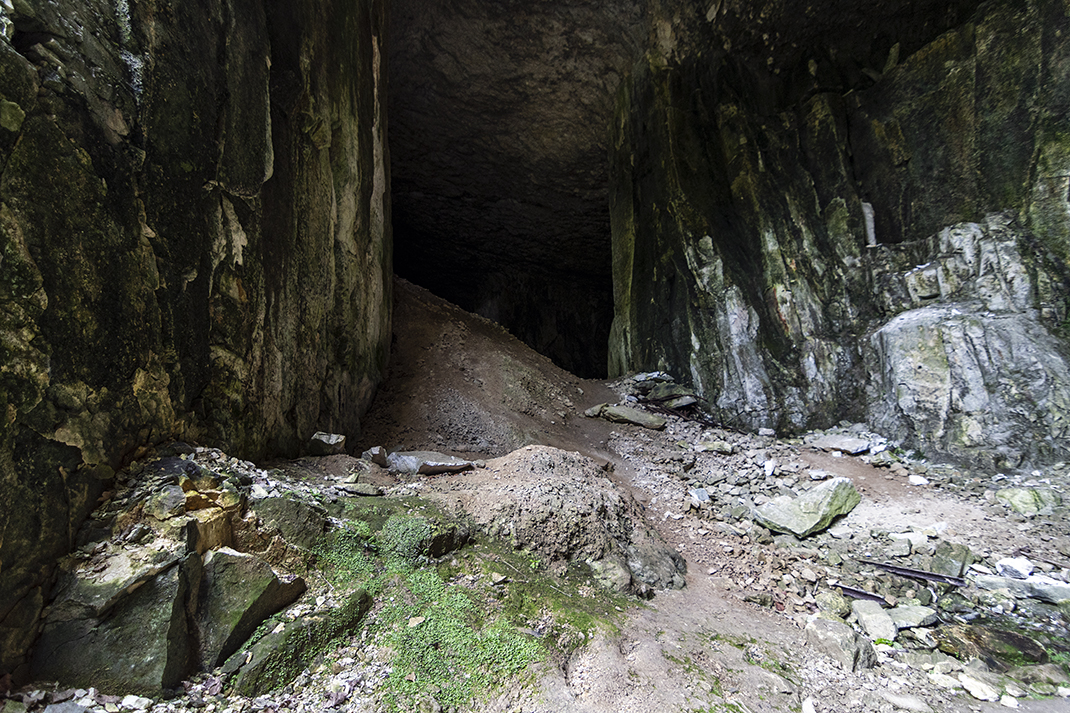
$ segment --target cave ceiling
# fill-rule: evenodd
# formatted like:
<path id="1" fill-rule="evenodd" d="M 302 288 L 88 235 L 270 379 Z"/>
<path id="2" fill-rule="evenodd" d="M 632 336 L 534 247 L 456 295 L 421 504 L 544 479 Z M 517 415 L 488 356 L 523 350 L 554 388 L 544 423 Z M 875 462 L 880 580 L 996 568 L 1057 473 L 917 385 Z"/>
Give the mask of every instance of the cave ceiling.
<path id="1" fill-rule="evenodd" d="M 497 320 L 526 342 L 577 373 L 596 376 L 605 371 L 606 339 L 612 317 L 611 242 L 608 207 L 608 138 L 616 93 L 635 62 L 723 62 L 732 69 L 737 91 L 754 93 L 754 111 L 773 114 L 815 90 L 811 77 L 817 72 L 825 92 L 865 87 L 892 55 L 907 56 L 948 28 L 962 24 L 979 5 L 978 1 L 846 2 L 632 0 L 606 2 L 542 0 L 394 0 L 391 11 L 389 110 L 396 271 L 469 310 Z"/>

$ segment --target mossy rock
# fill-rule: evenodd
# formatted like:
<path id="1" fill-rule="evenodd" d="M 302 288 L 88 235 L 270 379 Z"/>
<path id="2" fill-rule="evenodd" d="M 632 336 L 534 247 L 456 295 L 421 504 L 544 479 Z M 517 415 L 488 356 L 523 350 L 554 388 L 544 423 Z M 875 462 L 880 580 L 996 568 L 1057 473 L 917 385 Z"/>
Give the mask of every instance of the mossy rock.
<path id="1" fill-rule="evenodd" d="M 372 605 L 372 597 L 366 590 L 360 589 L 353 593 L 343 605 L 336 609 L 320 611 L 285 624 L 279 630 L 271 632 L 234 654 L 223 667 L 224 674 L 234 674 L 230 686 L 233 693 L 253 697 L 287 684 L 295 678 L 329 647 L 332 642 L 355 631 Z"/>

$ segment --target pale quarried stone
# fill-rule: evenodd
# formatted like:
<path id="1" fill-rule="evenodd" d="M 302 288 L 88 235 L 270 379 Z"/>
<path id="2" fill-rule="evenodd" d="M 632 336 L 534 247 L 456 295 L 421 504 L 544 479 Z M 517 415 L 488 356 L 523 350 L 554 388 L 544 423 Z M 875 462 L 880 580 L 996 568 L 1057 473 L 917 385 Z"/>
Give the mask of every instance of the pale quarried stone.
<path id="1" fill-rule="evenodd" d="M 1034 598 L 1056 604 L 1070 600 L 1070 584 L 1040 575 L 1035 575 L 1022 579 L 992 575 L 979 574 L 973 577 L 973 581 L 979 588 L 991 590 L 1008 590 L 1015 596 L 1021 598 Z"/>
<path id="2" fill-rule="evenodd" d="M 871 639 L 876 640 L 894 641 L 898 632 L 898 628 L 889 612 L 882 607 L 880 603 L 866 600 L 855 600 L 852 604 L 852 611 L 858 620 L 859 624 Z"/>
<path id="3" fill-rule="evenodd" d="M 1014 558 L 1003 558 L 996 563 L 996 569 L 998 574 L 1005 577 L 1009 577 L 1017 579 L 1025 579 L 1032 575 L 1034 570 L 1034 566 L 1032 562 L 1026 558 L 1022 557 L 1016 557 Z"/>
<path id="4" fill-rule="evenodd" d="M 849 478 L 837 477 L 820 483 L 793 500 L 788 496 L 781 496 L 755 510 L 755 519 L 764 526 L 774 531 L 794 534 L 801 538 L 827 528 L 834 518 L 848 513 L 860 502 L 861 497 Z"/>
<path id="5" fill-rule="evenodd" d="M 396 471 L 410 474 L 431 475 L 461 471 L 474 467 L 473 461 L 431 451 L 392 452 L 387 458 L 388 467 Z"/>
<path id="6" fill-rule="evenodd" d="M 898 629 L 912 628 L 923 626 L 929 626 L 935 624 L 938 620 L 936 611 L 928 607 L 922 606 L 898 606 L 891 609 L 887 612 Z"/>
<path id="7" fill-rule="evenodd" d="M 345 447 L 346 439 L 345 435 L 319 431 L 314 433 L 308 444 L 308 450 L 310 455 L 315 456 L 324 456 L 341 454 L 345 452 Z"/>
<path id="8" fill-rule="evenodd" d="M 839 434 L 826 434 L 807 444 L 812 447 L 824 450 L 832 450 L 841 452 L 850 455 L 859 455 L 867 452 L 871 447 L 871 443 L 865 439 Z"/>
<path id="9" fill-rule="evenodd" d="M 988 701 L 998 701 L 1000 697 L 999 691 L 992 686 L 966 673 L 959 673 L 958 680 L 970 695 L 979 700 Z"/>
<path id="10" fill-rule="evenodd" d="M 876 653 L 870 641 L 856 632 L 844 623 L 818 618 L 808 623 L 806 627 L 806 639 L 807 643 L 838 661 L 845 670 L 852 671 L 875 666 L 877 662 Z"/>

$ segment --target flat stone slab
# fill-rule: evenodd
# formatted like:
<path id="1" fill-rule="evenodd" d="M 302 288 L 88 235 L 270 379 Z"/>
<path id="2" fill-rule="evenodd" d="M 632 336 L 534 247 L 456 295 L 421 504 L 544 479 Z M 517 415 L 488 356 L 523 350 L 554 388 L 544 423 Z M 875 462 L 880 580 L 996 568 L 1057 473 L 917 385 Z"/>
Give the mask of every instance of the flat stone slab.
<path id="1" fill-rule="evenodd" d="M 585 416 L 604 419 L 616 423 L 623 423 L 636 425 L 653 430 L 662 430 L 668 422 L 664 417 L 634 407 L 617 405 L 599 404 L 584 411 Z"/>
<path id="2" fill-rule="evenodd" d="M 789 496 L 780 496 L 762 506 L 755 511 L 755 519 L 762 525 L 773 531 L 793 534 L 799 537 L 804 537 L 827 528 L 835 517 L 849 513 L 860 501 L 861 496 L 849 478 L 837 477 L 823 482 L 793 499 Z"/>
<path id="3" fill-rule="evenodd" d="M 457 472 L 475 467 L 472 461 L 431 451 L 393 452 L 387 456 L 388 467 L 392 470 L 409 474 L 432 475 Z"/>
<path id="4" fill-rule="evenodd" d="M 1039 575 L 1035 575 L 1024 579 L 1019 579 L 994 575 L 979 574 L 973 577 L 974 583 L 980 588 L 988 590 L 998 590 L 1003 589 L 1009 591 L 1018 598 L 1034 598 L 1054 604 L 1070 600 L 1070 584 Z"/>
<path id="5" fill-rule="evenodd" d="M 936 611 L 928 607 L 922 606 L 899 606 L 891 609 L 887 612 L 898 629 L 910 628 L 934 625 L 938 620 Z"/>
<path id="6" fill-rule="evenodd" d="M 818 618 L 806 625 L 806 639 L 807 643 L 840 663 L 845 670 L 853 671 L 863 668 L 871 668 L 877 664 L 876 653 L 871 643 L 844 623 Z"/>
<path id="7" fill-rule="evenodd" d="M 898 629 L 891 615 L 877 602 L 862 600 L 855 600 L 852 604 L 852 610 L 858 620 L 859 624 L 870 638 L 874 640 L 882 639 L 889 641 L 894 641 L 898 633 Z"/>
<path id="8" fill-rule="evenodd" d="M 836 450 L 851 455 L 859 455 L 865 453 L 870 450 L 871 444 L 869 441 L 855 437 L 835 434 L 827 434 L 808 444 L 809 446 L 825 450 Z"/>

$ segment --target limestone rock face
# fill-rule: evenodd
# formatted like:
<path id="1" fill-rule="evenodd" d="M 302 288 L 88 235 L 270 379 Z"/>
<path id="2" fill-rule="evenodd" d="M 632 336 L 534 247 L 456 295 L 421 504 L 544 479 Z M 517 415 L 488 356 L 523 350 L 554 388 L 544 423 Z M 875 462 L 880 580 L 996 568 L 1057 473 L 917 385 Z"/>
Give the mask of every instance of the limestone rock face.
<path id="1" fill-rule="evenodd" d="M 0 673 L 18 671 L 47 592 L 51 563 L 62 554 L 117 467 L 145 444 L 181 436 L 224 444 L 250 458 L 269 451 L 294 452 L 318 429 L 353 433 L 385 366 L 389 337 L 391 263 L 385 109 L 385 3 L 240 0 L 178 3 L 59 0 L 3 6 L 0 58 L 0 501 Z"/>
<path id="2" fill-rule="evenodd" d="M 1066 203 L 1068 92 L 1063 71 L 1070 49 L 1060 29 L 1068 23 L 1066 4 L 1055 0 L 946 4 L 944 15 L 907 2 L 866 7 L 889 20 L 867 51 L 856 32 L 834 33 L 836 2 L 811 23 L 776 24 L 783 3 L 717 4 L 705 16 L 690 15 L 668 0 L 651 10 L 649 47 L 618 92 L 610 166 L 615 315 L 610 344 L 611 374 L 660 368 L 690 380 L 723 422 L 784 432 L 828 425 L 843 419 L 864 420 L 913 448 L 962 460 L 1012 467 L 1056 458 L 1067 436 L 1066 279 L 1070 258 L 1070 212 Z M 838 50 L 830 57 L 811 42 L 822 33 Z M 910 30 L 899 14 L 917 10 L 919 22 Z"/>

